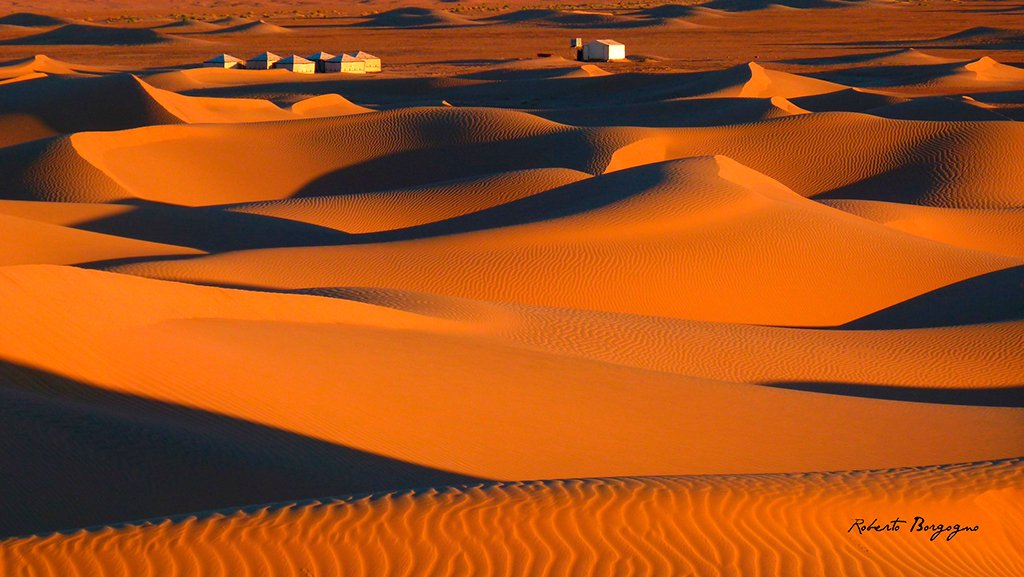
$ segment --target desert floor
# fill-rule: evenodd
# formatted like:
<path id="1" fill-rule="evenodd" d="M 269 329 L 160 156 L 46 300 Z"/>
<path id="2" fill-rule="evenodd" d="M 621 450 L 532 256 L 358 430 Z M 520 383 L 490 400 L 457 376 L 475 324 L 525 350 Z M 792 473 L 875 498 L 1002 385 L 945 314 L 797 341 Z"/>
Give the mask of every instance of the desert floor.
<path id="1" fill-rule="evenodd" d="M 0 576 L 642 575 L 1021 576 L 1024 565 L 1024 124 L 1024 2 L 712 0 L 703 4 L 541 7 L 535 4 L 361 2 L 338 11 L 328 3 L 276 1 L 186 10 L 165 0 L 7 3 L 0 30 Z M 266 50 L 282 55 L 364 50 L 382 57 L 382 73 L 359 75 L 203 68 L 197 63 L 222 52 L 245 58 Z M 567 45 L 571 37 L 616 39 L 627 45 L 625 62 L 577 63 Z"/>

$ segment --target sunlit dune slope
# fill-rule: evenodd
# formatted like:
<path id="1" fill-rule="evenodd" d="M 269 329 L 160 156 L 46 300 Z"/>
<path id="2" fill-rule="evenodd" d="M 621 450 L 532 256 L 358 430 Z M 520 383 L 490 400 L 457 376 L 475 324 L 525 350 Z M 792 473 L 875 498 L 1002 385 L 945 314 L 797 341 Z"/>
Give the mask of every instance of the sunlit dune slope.
<path id="1" fill-rule="evenodd" d="M 79 264 L 124 258 L 165 255 L 196 254 L 201 252 L 191 249 L 148 242 L 68 228 L 0 214 L 0 265 L 39 263 L 68 264 Z"/>
<path id="2" fill-rule="evenodd" d="M 736 375 L 745 367 L 707 353 L 730 341 L 766 342 L 762 359 L 778 356 L 799 376 L 798 354 L 854 346 L 865 359 L 880 358 L 877 376 L 914 373 L 886 360 L 894 334 L 836 336 L 765 331 L 731 332 L 727 327 L 649 324 L 642 319 L 610 320 L 626 333 L 609 342 L 585 336 L 610 331 L 599 319 L 547 318 L 483 304 L 439 302 L 432 315 L 344 299 L 199 287 L 68 268 L 35 266 L 2 268 L 4 315 L 11 330 L 0 343 L 0 354 L 6 361 L 76 381 L 87 387 L 218 414 L 408 463 L 482 478 L 515 479 L 674 473 L 751 472 L 880 467 L 1008 457 L 1021 451 L 1019 409 L 956 403 L 899 402 L 837 394 L 824 394 L 688 377 L 688 370 Z M 965 376 L 985 368 L 1011 383 L 1021 375 L 1014 356 L 995 366 L 986 356 L 1007 339 L 1021 339 L 1019 323 L 974 331 L 910 335 L 904 362 L 926 369 L 947 348 L 969 339 L 977 341 L 975 358 L 958 362 Z M 44 394 L 59 404 L 63 393 L 14 379 L 8 386 Z M 660 342 L 685 344 L 692 352 L 676 359 Z M 48 506 L 45 494 L 20 499 L 21 506 Z M 99 394 L 82 411 L 97 411 L 108 402 Z M 835 369 L 827 363 L 818 365 L 818 376 Z M 811 446 L 803 442 L 810 434 L 820 440 Z M 615 349 L 637 351 L 624 359 Z M 203 434 L 200 420 L 190 434 Z M 869 414 L 873 427 L 861 426 Z M 913 351 L 926 353 L 912 362 Z M 33 438 L 45 440 L 57 430 Z M 103 445 L 116 452 L 119 443 Z"/>
<path id="3" fill-rule="evenodd" d="M 1017 460 L 914 469 L 762 476 L 612 478 L 480 485 L 314 500 L 154 520 L 147 523 L 0 542 L 4 565 L 24 576 L 114 576 L 129 567 L 137 575 L 161 574 L 190 576 L 332 574 L 388 576 L 508 574 L 556 576 L 637 574 L 764 575 L 853 574 L 871 576 L 997 577 L 1018 575 L 1024 563 L 1013 529 L 1024 521 L 1020 504 L 1022 467 Z M 859 517 L 865 526 L 877 517 L 879 526 L 898 519 L 899 532 L 858 534 L 849 532 Z M 971 528 L 957 532 L 921 530 L 938 523 Z"/>
<path id="4" fill-rule="evenodd" d="M 1024 258 L 1024 208 L 999 210 L 969 209 L 948 209 L 875 201 L 845 200 L 822 200 L 824 204 L 880 223 L 892 228 L 919 236 L 962 247 Z"/>

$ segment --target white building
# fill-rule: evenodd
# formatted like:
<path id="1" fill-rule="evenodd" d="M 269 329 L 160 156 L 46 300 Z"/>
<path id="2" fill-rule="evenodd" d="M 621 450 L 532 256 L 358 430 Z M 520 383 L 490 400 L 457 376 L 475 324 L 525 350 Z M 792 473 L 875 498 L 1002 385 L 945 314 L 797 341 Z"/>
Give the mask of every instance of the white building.
<path id="1" fill-rule="evenodd" d="M 364 68 L 365 72 L 370 73 L 381 72 L 381 59 L 378 57 L 363 51 L 359 51 L 352 55 L 358 59 L 362 60 L 364 63 Z"/>
<path id="2" fill-rule="evenodd" d="M 270 52 L 265 52 L 250 58 L 246 62 L 246 68 L 251 69 L 260 69 L 265 70 L 274 68 L 276 63 L 281 60 L 281 57 Z"/>
<path id="3" fill-rule="evenodd" d="M 322 51 L 315 54 L 308 56 L 307 59 L 315 63 L 316 72 L 326 72 L 326 62 L 335 56 L 334 54 L 330 54 Z"/>
<path id="4" fill-rule="evenodd" d="M 582 61 L 608 61 L 625 59 L 625 45 L 610 39 L 598 39 L 586 43 L 583 47 Z"/>
<path id="5" fill-rule="evenodd" d="M 315 74 L 315 62 L 294 54 L 277 61 L 274 68 L 285 69 L 296 73 L 311 74 Z"/>
<path id="6" fill-rule="evenodd" d="M 349 54 L 341 54 L 325 62 L 326 72 L 336 72 L 362 74 L 366 72 L 365 61 Z"/>
<path id="7" fill-rule="evenodd" d="M 228 54 L 221 54 L 203 62 L 203 67 L 220 68 L 228 69 L 233 68 L 243 68 L 245 64 L 243 60 Z"/>

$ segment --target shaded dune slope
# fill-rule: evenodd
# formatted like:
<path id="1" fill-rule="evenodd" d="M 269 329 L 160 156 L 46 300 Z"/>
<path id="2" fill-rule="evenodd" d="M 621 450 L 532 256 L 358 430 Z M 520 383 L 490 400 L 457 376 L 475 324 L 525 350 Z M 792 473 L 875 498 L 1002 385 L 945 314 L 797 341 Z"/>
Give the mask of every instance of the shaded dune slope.
<path id="1" fill-rule="evenodd" d="M 61 18 L 39 13 L 21 12 L 16 12 L 0 17 L 0 25 L 4 25 L 28 27 L 44 27 L 59 26 L 70 23 L 68 20 Z"/>
<path id="2" fill-rule="evenodd" d="M 436 28 L 470 26 L 478 23 L 447 11 L 420 7 L 403 7 L 389 10 L 372 15 L 365 20 L 353 25 L 357 26 L 391 28 Z"/>
<path id="3" fill-rule="evenodd" d="M 185 405 L 168 404 L 129 394 L 113 393 L 48 372 L 0 361 L 1 426 L 6 439 L 21 438 L 21 443 L 4 443 L 3 466 L 9 470 L 16 467 L 20 473 L 5 483 L 5 494 L 20 496 L 0 503 L 0 535 L 25 534 L 221 507 L 228 503 L 242 505 L 269 500 L 297 499 L 323 493 L 352 492 L 470 482 L 473 478 L 409 464 L 259 424 L 204 411 Z M 133 473 L 111 475 L 111 471 L 124 471 L 129 465 Z"/>
<path id="4" fill-rule="evenodd" d="M 102 26 L 87 24 L 67 24 L 55 29 L 28 36 L 0 41 L 0 44 L 13 45 L 97 45 L 101 46 L 136 45 L 150 45 L 184 41 L 164 34 L 156 30 L 145 28 L 126 28 Z"/>

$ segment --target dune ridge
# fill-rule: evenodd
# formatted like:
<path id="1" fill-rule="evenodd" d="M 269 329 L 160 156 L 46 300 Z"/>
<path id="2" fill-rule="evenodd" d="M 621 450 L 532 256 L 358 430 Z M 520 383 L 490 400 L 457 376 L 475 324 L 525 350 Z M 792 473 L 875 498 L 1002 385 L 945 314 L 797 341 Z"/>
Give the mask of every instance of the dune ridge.
<path id="1" fill-rule="evenodd" d="M 1019 505 L 1021 464 L 1013 461 L 882 471 L 765 476 L 613 478 L 490 484 L 300 502 L 213 513 L 44 537 L 32 537 L 0 543 L 7 565 L 26 575 L 53 575 L 54 567 L 44 559 L 60 560 L 66 575 L 116 575 L 125 564 L 145 572 L 157 559 L 175 575 L 248 575 L 259 565 L 266 575 L 344 572 L 355 575 L 466 575 L 490 571 L 542 575 L 618 575 L 625 567 L 638 574 L 689 572 L 722 576 L 738 569 L 747 575 L 775 575 L 781 569 L 794 574 L 852 572 L 865 575 L 1016 575 L 1024 563 L 1009 526 L 1024 522 Z M 933 543 L 928 532 L 909 532 L 917 516 L 923 521 L 959 519 L 985 533 L 961 532 L 947 542 Z M 862 509 L 887 521 L 897 517 L 906 522 L 902 534 L 850 535 L 847 530 Z M 799 528 L 800 536 L 782 531 L 781 527 Z"/>

